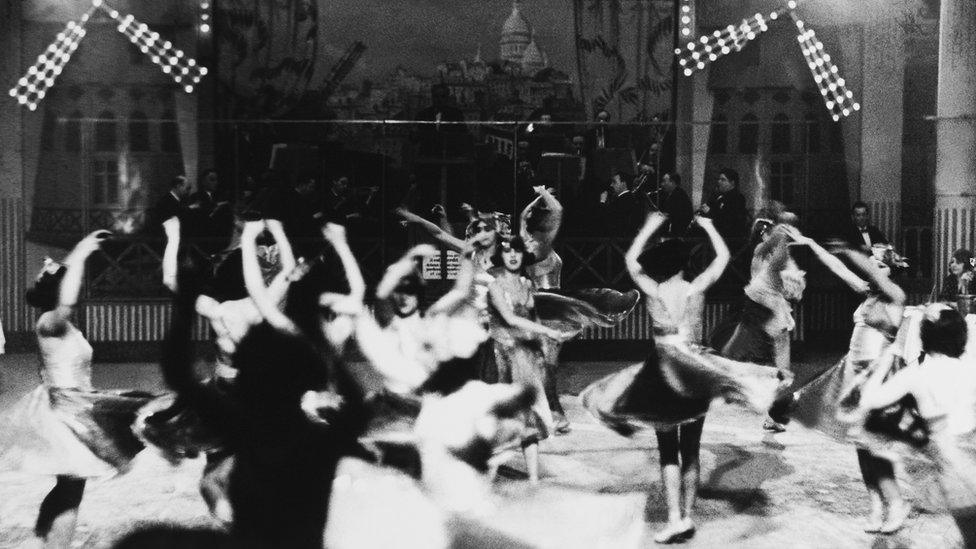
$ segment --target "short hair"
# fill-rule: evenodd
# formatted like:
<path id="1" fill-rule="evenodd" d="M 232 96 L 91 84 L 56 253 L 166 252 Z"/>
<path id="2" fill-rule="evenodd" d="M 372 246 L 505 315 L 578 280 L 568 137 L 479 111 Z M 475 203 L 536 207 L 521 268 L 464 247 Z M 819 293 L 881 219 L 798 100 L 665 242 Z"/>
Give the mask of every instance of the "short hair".
<path id="1" fill-rule="evenodd" d="M 964 318 L 957 310 L 946 307 L 934 313 L 927 312 L 921 324 L 920 333 L 922 349 L 925 354 L 938 353 L 951 357 L 956 358 L 962 355 L 965 350 L 968 334 L 968 329 Z"/>
<path id="2" fill-rule="evenodd" d="M 173 178 L 170 183 L 170 189 L 174 189 L 184 184 L 189 180 L 183 175 L 178 175 Z"/>
<path id="3" fill-rule="evenodd" d="M 504 263 L 502 255 L 506 248 L 518 250 L 523 253 L 522 269 L 535 262 L 535 258 L 533 254 L 527 251 L 527 247 L 525 242 L 520 236 L 516 236 L 509 239 L 503 239 L 499 241 L 491 258 L 491 261 L 494 266 L 502 266 Z"/>
<path id="4" fill-rule="evenodd" d="M 853 203 L 851 209 L 852 212 L 857 209 L 863 208 L 865 211 L 869 211 L 869 207 L 868 206 L 865 202 L 858 200 Z"/>
<path id="5" fill-rule="evenodd" d="M 681 177 L 678 173 L 674 172 L 666 172 L 664 175 L 668 177 L 676 186 L 680 186 L 681 184 Z"/>
<path id="6" fill-rule="evenodd" d="M 629 189 L 631 185 L 630 179 L 626 173 L 620 170 L 613 172 L 613 177 L 619 177 L 620 179 L 627 187 Z"/>
<path id="7" fill-rule="evenodd" d="M 955 261 L 963 266 L 965 270 L 973 270 L 973 266 L 971 262 L 973 254 L 969 249 L 961 248 L 956 250 L 952 253 L 952 257 Z"/>
<path id="8" fill-rule="evenodd" d="M 720 170 L 720 174 L 723 175 L 737 187 L 738 187 L 740 179 L 739 178 L 739 173 L 735 169 L 729 168 L 724 168 Z"/>
<path id="9" fill-rule="evenodd" d="M 679 239 L 665 239 L 642 252 L 637 260 L 646 274 L 659 283 L 667 280 L 685 269 L 689 261 L 690 253 L 688 245 Z"/>
<path id="10" fill-rule="evenodd" d="M 57 307 L 60 296 L 60 284 L 66 272 L 66 267 L 62 264 L 55 273 L 44 272 L 31 288 L 27 290 L 25 297 L 27 304 L 44 312 L 53 310 Z"/>

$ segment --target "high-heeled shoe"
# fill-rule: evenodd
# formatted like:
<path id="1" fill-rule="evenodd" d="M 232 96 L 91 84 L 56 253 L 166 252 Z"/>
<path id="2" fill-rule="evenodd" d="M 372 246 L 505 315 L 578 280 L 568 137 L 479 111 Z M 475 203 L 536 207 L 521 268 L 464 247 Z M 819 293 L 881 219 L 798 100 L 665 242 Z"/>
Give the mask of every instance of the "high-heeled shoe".
<path id="1" fill-rule="evenodd" d="M 864 532 L 869 533 L 880 533 L 882 527 L 884 523 L 884 508 L 879 500 L 876 507 L 872 504 L 872 511 L 865 524 Z"/>
<path id="2" fill-rule="evenodd" d="M 686 539 L 689 539 L 695 536 L 696 530 L 695 524 L 693 522 L 690 517 L 687 517 L 681 521 L 686 531 Z"/>
<path id="3" fill-rule="evenodd" d="M 665 528 L 657 532 L 653 538 L 654 542 L 660 544 L 666 544 L 681 543 L 688 540 L 694 533 L 694 525 L 688 526 L 684 519 L 676 524 L 669 523 Z"/>
<path id="4" fill-rule="evenodd" d="M 900 504 L 889 506 L 888 516 L 878 531 L 882 534 L 891 534 L 895 533 L 901 529 L 909 515 L 911 511 L 911 505 L 903 500 Z"/>

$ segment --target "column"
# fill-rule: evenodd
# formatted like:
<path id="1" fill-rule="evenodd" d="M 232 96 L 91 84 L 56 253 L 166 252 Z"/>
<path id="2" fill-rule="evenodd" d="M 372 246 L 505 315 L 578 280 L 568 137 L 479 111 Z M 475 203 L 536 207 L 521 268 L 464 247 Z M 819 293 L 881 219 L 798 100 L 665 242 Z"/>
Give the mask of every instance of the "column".
<path id="1" fill-rule="evenodd" d="M 954 249 L 964 247 L 972 249 L 974 244 L 974 217 L 976 213 L 976 123 L 976 3 L 971 0 L 942 0 L 940 16 L 938 94 L 937 101 L 937 136 L 934 225 L 934 275 L 937 281 L 946 274 L 948 257 Z"/>
<path id="2" fill-rule="evenodd" d="M 902 26 L 893 20 L 880 20 L 864 24 L 861 103 L 861 140 L 860 199 L 868 204 L 874 222 L 895 246 L 901 246 L 901 206 L 903 107 L 905 52 L 905 38 Z"/>

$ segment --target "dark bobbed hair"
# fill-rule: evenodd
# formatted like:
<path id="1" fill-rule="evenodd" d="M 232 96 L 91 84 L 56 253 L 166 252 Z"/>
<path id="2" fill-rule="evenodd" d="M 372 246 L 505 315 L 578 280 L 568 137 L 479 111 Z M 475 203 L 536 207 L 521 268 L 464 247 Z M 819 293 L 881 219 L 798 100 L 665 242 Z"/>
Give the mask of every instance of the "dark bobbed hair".
<path id="1" fill-rule="evenodd" d="M 956 249 L 952 254 L 952 258 L 956 260 L 955 261 L 963 266 L 964 270 L 973 270 L 973 266 L 970 262 L 974 254 L 969 250 L 964 248 Z"/>
<path id="2" fill-rule="evenodd" d="M 536 262 L 536 259 L 533 254 L 527 251 L 525 241 L 520 237 L 516 236 L 509 239 L 501 240 L 495 250 L 491 258 L 492 264 L 497 267 L 503 266 L 504 262 L 502 256 L 507 244 L 507 247 L 521 251 L 523 255 L 522 268 L 524 270 L 526 266 Z"/>
<path id="3" fill-rule="evenodd" d="M 397 293 L 415 296 L 418 298 L 422 297 L 426 285 L 422 277 L 415 269 L 415 270 L 401 280 L 396 286 L 393 291 Z"/>
<path id="4" fill-rule="evenodd" d="M 669 279 L 686 268 L 690 257 L 690 251 L 688 245 L 679 239 L 665 239 L 642 252 L 638 260 L 645 273 L 658 283 Z"/>
<path id="5" fill-rule="evenodd" d="M 739 187 L 739 173 L 735 169 L 729 168 L 724 168 L 720 170 L 720 174 L 723 175 L 733 183 L 735 187 Z"/>
<path id="6" fill-rule="evenodd" d="M 922 349 L 926 354 L 935 353 L 940 353 L 950 357 L 957 358 L 962 355 L 965 350 L 968 334 L 967 325 L 963 317 L 957 310 L 949 308 L 939 311 L 937 318 L 933 319 L 927 315 L 921 323 L 920 332 Z"/>
<path id="7" fill-rule="evenodd" d="M 66 271 L 66 267 L 62 265 L 55 273 L 51 273 L 45 272 L 25 294 L 25 299 L 30 306 L 45 312 L 53 310 L 57 307 L 59 298 L 60 285 Z"/>

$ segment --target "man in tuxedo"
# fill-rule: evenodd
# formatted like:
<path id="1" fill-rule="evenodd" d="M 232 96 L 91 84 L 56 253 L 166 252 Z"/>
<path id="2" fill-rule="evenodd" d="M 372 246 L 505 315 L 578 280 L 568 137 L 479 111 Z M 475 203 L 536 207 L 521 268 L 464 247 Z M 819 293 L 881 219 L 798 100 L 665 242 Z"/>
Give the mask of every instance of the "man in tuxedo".
<path id="1" fill-rule="evenodd" d="M 157 201 L 151 210 L 146 228 L 150 233 L 159 235 L 163 234 L 162 223 L 171 217 L 178 217 L 181 221 L 185 220 L 188 205 L 187 200 L 191 190 L 191 185 L 185 176 L 179 175 L 171 179 L 169 191 Z"/>
<path id="2" fill-rule="evenodd" d="M 868 250 L 875 244 L 888 244 L 888 241 L 884 234 L 875 226 L 869 223 L 870 216 L 867 204 L 861 201 L 857 201 L 852 205 L 851 216 L 852 224 L 848 227 L 847 232 L 843 235 L 846 242 L 854 248 Z"/>
<path id="3" fill-rule="evenodd" d="M 726 242 L 737 239 L 745 239 L 748 229 L 748 213 L 746 209 L 744 195 L 738 190 L 739 178 L 737 171 L 729 168 L 721 169 L 717 184 L 718 192 L 709 199 L 701 208 L 701 212 L 712 219 L 716 229 Z"/>
<path id="4" fill-rule="evenodd" d="M 660 211 L 668 215 L 669 219 L 665 229 L 665 234 L 672 236 L 684 236 L 690 226 L 693 216 L 693 210 L 691 201 L 684 189 L 680 187 L 681 179 L 678 173 L 665 173 L 661 180 Z"/>
<path id="5" fill-rule="evenodd" d="M 609 191 L 604 191 L 600 197 L 606 235 L 618 237 L 634 237 L 642 221 L 640 216 L 641 208 L 635 196 L 630 189 L 625 174 L 618 171 L 612 177 Z"/>

